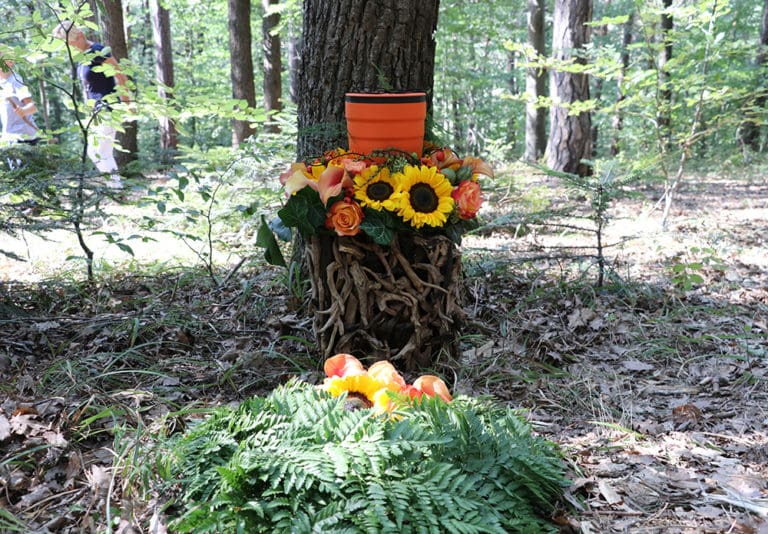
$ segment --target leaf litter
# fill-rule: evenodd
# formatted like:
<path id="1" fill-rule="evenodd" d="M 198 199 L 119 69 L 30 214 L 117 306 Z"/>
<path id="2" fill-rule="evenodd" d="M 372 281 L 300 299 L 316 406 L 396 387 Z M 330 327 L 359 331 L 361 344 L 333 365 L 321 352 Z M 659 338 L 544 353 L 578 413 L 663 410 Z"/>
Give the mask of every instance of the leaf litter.
<path id="1" fill-rule="evenodd" d="M 465 239 L 466 308 L 470 321 L 465 329 L 461 362 L 436 370 L 452 378 L 452 389 L 461 394 L 489 395 L 525 411 L 538 433 L 559 444 L 571 470 L 571 483 L 553 520 L 566 532 L 768 532 L 768 234 L 768 183 L 751 181 L 748 200 L 742 187 L 723 179 L 706 179 L 682 191 L 673 231 L 662 235 L 630 227 L 646 207 L 642 200 L 622 200 L 614 206 L 613 238 L 637 235 L 609 257 L 612 272 L 621 274 L 621 282 L 600 290 L 556 249 L 572 239 L 555 230 L 515 237 L 518 228 Z M 97 532 L 109 526 L 116 532 L 165 532 L 163 506 L 168 498 L 155 484 L 140 484 L 142 455 L 162 436 L 182 431 L 198 410 L 266 393 L 292 376 L 319 381 L 321 364 L 312 350 L 311 321 L 279 282 L 280 272 L 258 264 L 214 288 L 203 275 L 181 270 L 157 276 L 119 276 L 89 288 L 52 282 L 34 285 L 10 280 L 0 283 L 0 303 L 12 304 L 18 314 L 0 315 L 0 370 L 3 376 L 0 409 L 0 510 L 0 526 L 12 532 Z M 671 286 L 669 265 L 693 260 L 691 246 L 707 247 L 715 240 L 726 269 L 702 269 L 703 282 L 684 292 Z M 540 257 L 526 262 L 533 249 Z"/>

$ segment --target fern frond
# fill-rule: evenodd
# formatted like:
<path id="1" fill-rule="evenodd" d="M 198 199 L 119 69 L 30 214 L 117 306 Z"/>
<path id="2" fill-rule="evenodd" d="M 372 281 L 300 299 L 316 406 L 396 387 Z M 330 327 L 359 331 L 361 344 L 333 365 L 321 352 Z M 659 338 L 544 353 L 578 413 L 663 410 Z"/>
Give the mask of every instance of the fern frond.
<path id="1" fill-rule="evenodd" d="M 174 467 L 181 490 L 179 517 L 171 526 L 181 532 L 279 532 L 486 533 L 554 531 L 545 519 L 564 486 L 562 461 L 555 446 L 534 435 L 522 417 L 487 400 L 459 398 L 448 404 L 438 399 L 426 399 L 403 411 L 399 420 L 385 419 L 364 411 L 344 411 L 342 397 L 334 398 L 305 384 L 294 382 L 275 390 L 269 397 L 248 400 L 238 408 L 219 409 L 174 442 L 175 460 Z"/>

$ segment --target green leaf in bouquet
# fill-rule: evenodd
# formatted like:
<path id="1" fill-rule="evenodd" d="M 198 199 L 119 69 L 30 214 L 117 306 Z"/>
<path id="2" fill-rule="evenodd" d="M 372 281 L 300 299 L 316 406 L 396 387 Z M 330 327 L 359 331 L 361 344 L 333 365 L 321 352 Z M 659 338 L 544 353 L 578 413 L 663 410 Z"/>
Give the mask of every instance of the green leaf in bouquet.
<path id="1" fill-rule="evenodd" d="M 265 248 L 265 258 L 268 263 L 278 266 L 287 267 L 287 265 L 273 233 L 266 221 L 263 215 L 261 217 L 261 224 L 257 233 L 256 245 Z"/>
<path id="2" fill-rule="evenodd" d="M 364 232 L 379 245 L 390 245 L 394 235 L 392 228 L 392 216 L 389 212 L 367 209 L 364 211 L 365 216 L 360 226 L 363 232 Z"/>
<path id="3" fill-rule="evenodd" d="M 269 224 L 270 228 L 279 239 L 286 242 L 291 242 L 293 235 L 290 227 L 286 226 L 282 220 L 278 217 L 275 217 Z"/>
<path id="4" fill-rule="evenodd" d="M 326 217 L 324 209 L 316 191 L 306 186 L 291 196 L 285 206 L 278 211 L 278 215 L 283 222 L 287 227 L 295 227 L 304 237 L 315 234 L 317 228 L 323 225 Z"/>
<path id="5" fill-rule="evenodd" d="M 480 227 L 479 221 L 475 218 L 471 219 L 463 220 L 447 225 L 444 228 L 447 237 L 453 241 L 458 245 L 461 245 L 463 235 Z"/>

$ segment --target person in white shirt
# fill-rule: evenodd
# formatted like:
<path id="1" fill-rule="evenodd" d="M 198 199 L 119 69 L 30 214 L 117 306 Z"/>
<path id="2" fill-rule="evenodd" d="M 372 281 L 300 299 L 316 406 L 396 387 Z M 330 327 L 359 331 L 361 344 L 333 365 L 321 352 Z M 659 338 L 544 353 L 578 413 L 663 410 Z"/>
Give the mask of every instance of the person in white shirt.
<path id="1" fill-rule="evenodd" d="M 32 98 L 29 90 L 19 75 L 13 71 L 14 61 L 10 59 L 5 59 L 0 62 L 0 122 L 2 122 L 2 133 L 0 137 L 3 146 L 15 143 L 23 143 L 36 144 L 39 140 L 39 133 L 33 115 L 37 112 L 37 108 Z"/>

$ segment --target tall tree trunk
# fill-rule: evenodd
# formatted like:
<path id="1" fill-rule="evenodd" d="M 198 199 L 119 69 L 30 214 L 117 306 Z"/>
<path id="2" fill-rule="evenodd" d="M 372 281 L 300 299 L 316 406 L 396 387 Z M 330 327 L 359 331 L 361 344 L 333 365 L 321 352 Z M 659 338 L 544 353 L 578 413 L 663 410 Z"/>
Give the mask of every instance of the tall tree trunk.
<path id="1" fill-rule="evenodd" d="M 589 80 L 587 74 L 561 71 L 554 67 L 551 76 L 550 95 L 553 101 L 549 142 L 547 150 L 549 167 L 556 170 L 586 176 L 592 173 L 591 167 L 582 161 L 589 158 L 591 154 L 591 118 L 589 112 L 582 112 L 577 115 L 569 115 L 570 103 L 589 100 Z M 552 54 L 557 61 L 567 61 L 575 57 L 576 63 L 585 64 L 586 58 L 574 56 L 589 42 L 590 34 L 587 24 L 592 18 L 592 0 L 556 0 L 554 11 Z"/>
<path id="2" fill-rule="evenodd" d="M 517 80 L 515 75 L 517 64 L 517 57 L 515 52 L 509 51 L 507 54 L 507 72 L 508 80 L 507 84 L 511 95 L 516 96 L 519 94 Z M 506 143 L 510 146 L 512 151 L 513 151 L 517 143 L 517 136 L 516 113 L 510 112 L 507 126 L 506 139 Z"/>
<path id="3" fill-rule="evenodd" d="M 289 75 L 289 96 L 292 103 L 297 105 L 298 101 L 298 78 L 300 63 L 301 37 L 291 34 L 288 41 L 287 52 Z"/>
<path id="4" fill-rule="evenodd" d="M 627 20 L 624 25 L 623 41 L 621 55 L 621 66 L 617 78 L 617 86 L 616 109 L 612 122 L 613 135 L 611 139 L 610 150 L 610 155 L 615 157 L 619 153 L 620 147 L 620 133 L 623 128 L 623 118 L 622 103 L 625 99 L 624 88 L 624 79 L 629 66 L 630 57 L 629 52 L 629 48 L 632 42 L 634 13 L 630 12 Z"/>
<path id="5" fill-rule="evenodd" d="M 167 105 L 171 108 L 171 101 L 174 97 L 173 93 L 174 83 L 174 69 L 172 51 L 170 14 L 168 10 L 160 4 L 160 0 L 149 0 L 155 49 L 156 74 L 158 83 L 158 96 L 165 100 Z M 177 148 L 178 138 L 175 122 L 166 115 L 160 117 L 160 143 L 164 160 Z"/>
<path id="6" fill-rule="evenodd" d="M 250 23 L 251 5 L 250 0 L 228 0 L 228 19 L 232 93 L 233 98 L 245 101 L 248 107 L 254 108 L 256 104 L 254 78 L 254 73 L 251 46 L 251 27 Z M 235 120 L 233 122 L 233 134 L 232 141 L 233 147 L 238 147 L 244 140 L 253 135 L 255 131 L 247 120 Z"/>
<path id="7" fill-rule="evenodd" d="M 673 29 L 673 18 L 670 12 L 672 4 L 672 0 L 663 0 L 664 11 L 661 16 L 661 29 L 662 47 L 659 54 L 658 66 L 659 86 L 659 106 L 657 122 L 659 130 L 660 140 L 665 148 L 669 148 L 672 142 L 671 119 L 672 91 L 671 78 L 671 74 L 667 66 L 672 57 L 672 38 L 671 33 Z"/>
<path id="8" fill-rule="evenodd" d="M 128 50 L 126 41 L 122 0 L 104 0 L 100 4 L 104 7 L 104 16 L 102 21 L 103 42 L 111 48 L 112 55 L 118 61 L 128 58 Z M 115 159 L 119 167 L 123 167 L 130 162 L 136 160 L 138 151 L 137 134 L 137 121 L 130 121 L 123 124 L 124 132 L 118 132 L 117 141 L 122 150 L 115 150 Z"/>
<path id="9" fill-rule="evenodd" d="M 592 121 L 591 134 L 591 158 L 594 159 L 598 156 L 599 132 L 599 126 L 597 121 Z M 593 98 L 599 108 L 602 97 L 602 94 L 604 82 L 602 77 L 596 77 L 594 81 L 594 93 Z M 608 24 L 603 24 L 598 27 L 597 31 L 597 35 L 603 39 L 608 33 Z M 606 0 L 605 7 L 610 6 L 612 0 Z"/>
<path id="10" fill-rule="evenodd" d="M 590 140 L 591 149 L 590 156 L 594 160 L 598 155 L 599 131 L 599 126 L 597 121 L 591 121 Z M 603 78 L 595 78 L 594 82 L 593 97 L 598 107 L 602 97 L 603 85 Z"/>
<path id="11" fill-rule="evenodd" d="M 281 97 L 282 92 L 281 69 L 281 43 L 279 34 L 271 34 L 280 21 L 280 14 L 276 11 L 269 13 L 270 7 L 275 7 L 279 4 L 279 0 L 262 0 L 265 13 L 262 23 L 263 51 L 264 55 L 263 65 L 264 71 L 263 76 L 264 102 L 268 117 L 265 127 L 266 131 L 276 133 L 280 130 L 278 125 L 272 117 L 273 113 L 278 112 L 282 109 Z"/>
<path id="12" fill-rule="evenodd" d="M 375 2 L 364 0 L 339 0 L 332 2 L 321 0 L 304 0 L 304 25 L 298 96 L 298 157 L 303 158 L 337 146 L 346 146 L 344 119 L 344 94 L 349 91 L 402 90 L 426 90 L 430 111 L 433 85 L 435 45 L 434 35 L 437 24 L 439 0 L 382 0 Z"/>
<path id="13" fill-rule="evenodd" d="M 745 119 L 740 128 L 740 139 L 743 147 L 747 147 L 753 151 L 758 151 L 760 142 L 760 126 L 756 116 L 766 104 L 766 90 L 765 77 L 761 73 L 768 54 L 768 0 L 764 0 L 759 45 L 755 60 L 756 67 L 760 82 L 757 86 L 759 88 L 758 93 L 752 105 L 752 109 L 747 111 Z"/>
<path id="14" fill-rule="evenodd" d="M 545 96 L 546 86 L 546 72 L 544 68 L 527 68 L 526 75 L 526 92 L 531 99 L 526 105 L 525 150 L 525 160 L 530 161 L 537 161 L 544 153 L 547 144 L 546 133 L 546 108 L 537 106 L 536 102 L 538 98 Z M 528 42 L 540 57 L 545 56 L 545 30 L 544 25 L 545 11 L 545 0 L 528 0 Z"/>

